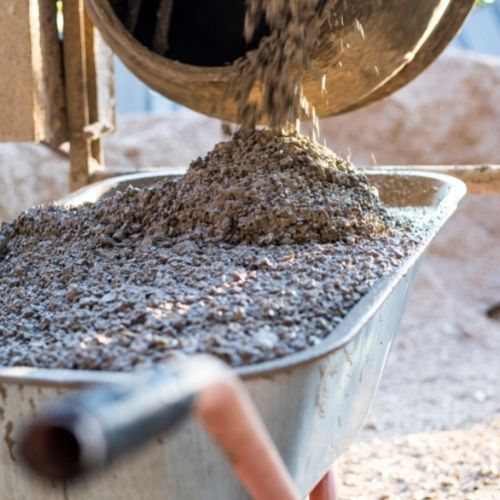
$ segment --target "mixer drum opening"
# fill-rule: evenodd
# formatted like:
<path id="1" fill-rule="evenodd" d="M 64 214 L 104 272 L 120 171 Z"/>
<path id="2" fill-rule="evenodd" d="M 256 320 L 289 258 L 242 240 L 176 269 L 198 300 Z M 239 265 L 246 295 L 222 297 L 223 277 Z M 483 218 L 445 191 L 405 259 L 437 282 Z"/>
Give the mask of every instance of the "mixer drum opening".
<path id="1" fill-rule="evenodd" d="M 90 18 L 106 42 L 131 71 L 155 91 L 178 103 L 210 116 L 233 122 L 238 120 L 235 99 L 227 95 L 228 84 L 233 85 L 239 73 L 234 61 L 251 49 L 255 48 L 268 31 L 263 21 L 254 39 L 247 45 L 242 34 L 245 15 L 245 0 L 84 0 Z M 308 71 L 304 83 L 304 93 L 320 118 L 343 113 L 368 105 L 394 92 L 415 78 L 431 64 L 454 37 L 476 0 L 386 0 L 380 1 L 350 0 L 335 3 L 336 22 L 333 36 L 318 34 L 321 42 L 315 46 L 312 55 L 314 71 Z M 158 33 L 166 33 L 165 38 L 159 37 L 163 50 L 153 50 Z M 167 12 L 168 24 L 158 23 L 158 12 Z M 262 90 L 255 86 L 255 92 Z"/>
<path id="2" fill-rule="evenodd" d="M 252 41 L 248 43 L 244 40 L 243 31 L 246 6 L 244 0 L 169 0 L 170 8 L 162 6 L 162 0 L 110 0 L 116 15 L 129 31 L 141 44 L 167 58 L 187 64 L 205 67 L 216 67 L 228 65 L 244 55 L 248 51 L 256 48 L 262 37 L 269 33 L 263 20 Z M 162 8 L 165 14 L 160 14 Z M 164 25 L 159 27 L 160 22 Z"/>

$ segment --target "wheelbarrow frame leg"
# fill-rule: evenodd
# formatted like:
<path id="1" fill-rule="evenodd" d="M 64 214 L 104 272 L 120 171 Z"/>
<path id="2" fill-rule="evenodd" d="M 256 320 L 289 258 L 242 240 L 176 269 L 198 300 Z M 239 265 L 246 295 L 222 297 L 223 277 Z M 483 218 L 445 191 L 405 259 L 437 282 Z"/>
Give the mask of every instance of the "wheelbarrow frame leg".
<path id="1" fill-rule="evenodd" d="M 329 470 L 313 490 L 310 495 L 310 500 L 339 500 L 338 489 L 336 478 L 335 466 L 332 466 Z"/>

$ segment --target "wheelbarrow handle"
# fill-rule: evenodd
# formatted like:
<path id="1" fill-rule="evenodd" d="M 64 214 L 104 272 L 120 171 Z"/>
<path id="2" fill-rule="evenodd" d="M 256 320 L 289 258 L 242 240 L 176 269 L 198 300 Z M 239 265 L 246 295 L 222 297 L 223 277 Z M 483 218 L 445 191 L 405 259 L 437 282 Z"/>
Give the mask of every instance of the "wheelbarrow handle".
<path id="1" fill-rule="evenodd" d="M 129 383 L 93 387 L 64 397 L 53 403 L 25 429 L 21 439 L 21 451 L 27 463 L 38 473 L 51 479 L 66 480 L 106 467 L 115 459 L 135 449 L 171 429 L 192 414 L 198 418 L 230 459 L 233 469 L 252 497 L 260 500 L 283 499 L 298 499 L 299 495 L 277 451 L 249 397 L 234 372 L 217 360 L 206 355 L 173 361 L 144 375 L 132 377 Z"/>

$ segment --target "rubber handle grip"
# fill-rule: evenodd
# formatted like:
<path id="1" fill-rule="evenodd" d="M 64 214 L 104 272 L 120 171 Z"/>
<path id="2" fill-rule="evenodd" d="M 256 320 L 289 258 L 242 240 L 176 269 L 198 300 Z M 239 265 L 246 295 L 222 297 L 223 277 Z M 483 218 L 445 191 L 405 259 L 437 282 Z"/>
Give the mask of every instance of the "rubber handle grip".
<path id="1" fill-rule="evenodd" d="M 38 473 L 51 479 L 67 480 L 104 467 L 116 458 L 137 448 L 158 436 L 170 430 L 189 415 L 194 403 L 196 390 L 182 371 L 167 366 L 147 376 L 137 376 L 137 383 L 94 387 L 62 398 L 51 405 L 28 427 L 22 439 L 21 450 L 26 461 Z"/>

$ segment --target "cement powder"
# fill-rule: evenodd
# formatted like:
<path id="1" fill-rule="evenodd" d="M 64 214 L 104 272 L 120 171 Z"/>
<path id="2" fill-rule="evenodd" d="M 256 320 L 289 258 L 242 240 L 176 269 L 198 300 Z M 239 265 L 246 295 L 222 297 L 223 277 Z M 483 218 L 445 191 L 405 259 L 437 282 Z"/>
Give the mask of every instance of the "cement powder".
<path id="1" fill-rule="evenodd" d="M 205 159 L 194 161 L 185 177 L 178 180 L 168 179 L 142 191 L 132 188 L 106 199 L 77 208 L 67 208 L 54 205 L 33 209 L 0 228 L 0 279 L 1 335 L 0 364 L 83 369 L 125 370 L 166 360 L 173 353 L 210 352 L 236 367 L 282 357 L 314 345 L 334 332 L 341 320 L 378 279 L 396 268 L 415 246 L 415 238 L 400 219 L 388 213 L 369 186 L 365 176 L 327 150 L 298 136 L 255 132 L 217 146 Z"/>

